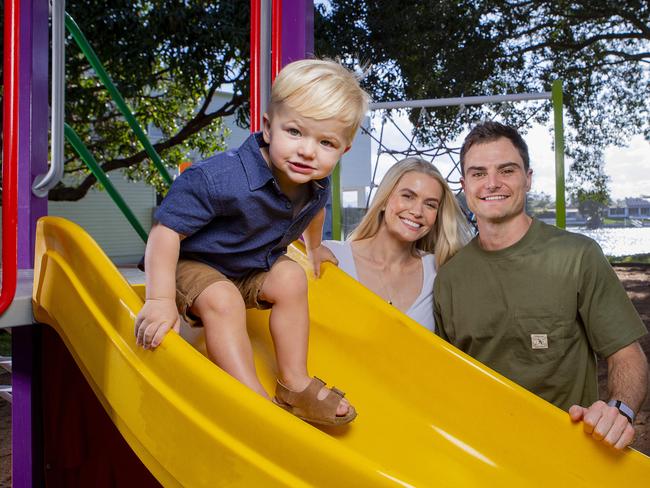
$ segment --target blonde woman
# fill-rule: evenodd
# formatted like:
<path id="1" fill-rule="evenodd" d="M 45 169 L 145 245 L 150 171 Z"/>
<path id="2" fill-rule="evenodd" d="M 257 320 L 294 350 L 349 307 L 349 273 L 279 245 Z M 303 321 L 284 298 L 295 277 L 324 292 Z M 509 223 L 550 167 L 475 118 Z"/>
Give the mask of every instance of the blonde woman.
<path id="1" fill-rule="evenodd" d="M 433 310 L 433 285 L 437 269 L 452 257 L 471 237 L 468 224 L 448 184 L 434 165 L 419 158 L 410 157 L 396 163 L 385 175 L 365 216 L 346 242 L 328 241 L 324 243 L 334 254 L 341 269 L 372 291 L 431 331 L 435 330 Z"/>

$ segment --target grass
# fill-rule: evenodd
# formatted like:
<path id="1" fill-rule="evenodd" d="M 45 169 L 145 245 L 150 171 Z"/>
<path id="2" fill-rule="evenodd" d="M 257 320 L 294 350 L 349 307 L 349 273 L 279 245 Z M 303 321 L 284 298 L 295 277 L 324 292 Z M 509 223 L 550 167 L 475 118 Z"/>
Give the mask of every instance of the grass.
<path id="1" fill-rule="evenodd" d="M 608 256 L 610 263 L 615 264 L 622 263 L 637 264 L 650 264 L 650 253 L 642 253 L 644 254 L 639 254 L 624 256 Z"/>
<path id="2" fill-rule="evenodd" d="M 605 217 L 605 218 L 602 219 L 602 223 L 605 225 L 612 225 L 619 224 L 623 224 L 623 220 L 621 219 L 613 219 Z"/>
<path id="3" fill-rule="evenodd" d="M 11 336 L 8 332 L 4 330 L 0 330 L 0 355 L 5 356 L 11 356 Z"/>

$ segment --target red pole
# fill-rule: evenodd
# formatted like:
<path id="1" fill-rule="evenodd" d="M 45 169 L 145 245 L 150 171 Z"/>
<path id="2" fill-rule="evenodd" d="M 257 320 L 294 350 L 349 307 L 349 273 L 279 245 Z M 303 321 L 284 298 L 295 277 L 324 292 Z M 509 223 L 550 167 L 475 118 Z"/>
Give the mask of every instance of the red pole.
<path id="1" fill-rule="evenodd" d="M 4 312 L 12 302 L 15 295 L 17 278 L 17 181 L 18 133 L 19 70 L 20 0 L 5 1 L 4 34 L 4 95 L 3 134 L 2 199 L 2 290 L 0 294 L 0 315 Z"/>
<path id="2" fill-rule="evenodd" d="M 250 9 L 251 13 L 250 18 L 250 128 L 251 132 L 257 132 L 260 128 L 260 74 L 259 70 L 260 56 L 260 34 L 261 0 L 250 0 Z"/>
<path id="3" fill-rule="evenodd" d="M 272 36 L 271 40 L 272 48 L 271 73 L 271 81 L 272 83 L 282 67 L 282 54 L 281 50 L 282 42 L 282 0 L 273 0 L 272 7 Z"/>

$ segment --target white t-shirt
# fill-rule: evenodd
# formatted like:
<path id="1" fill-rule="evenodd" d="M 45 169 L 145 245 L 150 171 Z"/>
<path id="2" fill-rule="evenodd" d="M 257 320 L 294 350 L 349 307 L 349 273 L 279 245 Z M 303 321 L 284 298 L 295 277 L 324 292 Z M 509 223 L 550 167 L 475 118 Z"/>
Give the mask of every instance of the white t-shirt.
<path id="1" fill-rule="evenodd" d="M 408 316 L 429 330 L 435 333 L 435 323 L 433 311 L 433 287 L 436 274 L 435 265 L 435 259 L 433 254 L 426 254 L 422 256 L 423 274 L 422 288 L 418 297 L 406 312 Z M 359 281 L 350 242 L 327 240 L 322 243 L 331 250 L 339 262 L 339 268 L 356 280 Z"/>

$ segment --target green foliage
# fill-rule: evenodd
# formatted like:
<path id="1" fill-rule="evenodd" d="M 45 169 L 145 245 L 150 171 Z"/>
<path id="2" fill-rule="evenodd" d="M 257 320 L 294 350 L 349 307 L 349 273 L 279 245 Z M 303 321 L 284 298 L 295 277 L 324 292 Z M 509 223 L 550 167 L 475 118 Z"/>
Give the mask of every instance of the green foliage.
<path id="1" fill-rule="evenodd" d="M 554 203 L 552 197 L 548 194 L 544 192 L 532 192 L 532 191 L 527 194 L 527 209 L 532 212 L 535 213 L 539 211 L 545 211 L 550 209 L 554 207 Z"/>
<path id="2" fill-rule="evenodd" d="M 610 202 L 609 193 L 601 186 L 605 184 L 604 181 L 599 188 L 597 185 L 586 185 L 586 188 L 576 187 L 571 191 L 572 199 L 572 203 L 577 206 L 579 212 L 587 219 L 586 228 L 598 228 L 603 224 L 603 220 L 607 212 L 607 207 Z M 599 182 L 601 179 L 597 174 L 596 178 Z"/>
<path id="3" fill-rule="evenodd" d="M 633 264 L 650 264 L 650 253 L 646 253 L 644 254 L 640 254 L 624 256 L 608 256 L 610 263 L 614 264 L 618 263 Z"/>
<path id="4" fill-rule="evenodd" d="M 0 330 L 0 355 L 7 356 L 11 356 L 11 335 L 5 330 Z"/>
<path id="5" fill-rule="evenodd" d="M 377 101 L 548 91 L 554 79 L 564 80 L 567 152 L 573 161 L 570 174 L 573 196 L 584 186 L 600 200 L 606 197 L 607 181 L 603 171 L 603 148 L 609 144 L 624 145 L 634 133 L 644 132 L 650 139 L 650 105 L 649 42 L 650 8 L 646 1 L 462 0 L 447 2 L 428 0 L 337 0 L 318 4 L 315 20 L 316 55 L 341 58 L 347 65 L 370 66 L 364 83 Z M 248 91 L 249 3 L 233 0 L 92 0 L 68 3 L 67 10 L 75 18 L 143 127 L 158 127 L 163 135 L 156 145 L 168 167 L 176 166 L 192 149 L 207 154 L 222 147 L 220 117 L 234 114 L 242 127 L 246 124 Z M 143 178 L 162 188 L 153 166 L 69 36 L 67 40 L 67 71 L 66 118 L 106 170 L 122 168 L 133 178 Z M 468 124 L 492 115 L 496 109 L 507 123 L 525 128 L 534 122 L 547 123 L 551 110 L 550 102 L 538 106 L 507 104 L 498 107 L 474 106 L 433 110 L 417 131 L 422 143 L 434 143 L 442 134 L 452 139 Z M 68 180 L 50 193 L 50 199 L 80 199 L 96 181 L 71 151 L 66 147 Z M 216 109 L 203 104 L 224 84 L 233 90 L 232 98 Z"/>
<path id="6" fill-rule="evenodd" d="M 650 139 L 650 74 L 647 67 L 650 62 L 650 7 L 646 1 L 581 0 L 577 1 L 460 0 L 456 2 L 409 0 L 339 0 L 319 6 L 316 24 L 318 54 L 341 57 L 351 64 L 371 65 L 365 84 L 376 101 L 437 98 L 493 94 L 550 91 L 553 80 L 562 79 L 564 85 L 566 153 L 573 161 L 570 173 L 574 193 L 586 183 L 594 202 L 607 198 L 607 179 L 603 172 L 603 148 L 609 145 L 624 145 L 633 134 L 642 132 Z M 468 106 L 459 114 L 457 107 L 431 111 L 429 121 L 418 130 L 422 143 L 431 143 L 444 133 L 450 138 L 458 135 L 464 126 L 494 114 L 495 106 Z M 510 104 L 496 108 L 507 123 L 525 128 L 533 122 L 547 123 L 552 109 L 550 102 L 539 108 L 524 104 Z M 411 113 L 411 120 L 416 123 L 417 113 Z M 349 19 L 358 19 L 352 26 Z"/>
<path id="7" fill-rule="evenodd" d="M 151 128 L 159 128 L 160 135 L 155 146 L 168 168 L 176 167 L 193 150 L 205 155 L 224 149 L 224 128 L 220 117 L 234 114 L 241 125 L 246 124 L 248 92 L 249 12 L 248 2 L 188 0 L 91 0 L 82 2 L 67 2 L 66 9 L 78 24 L 144 130 L 153 136 Z M 162 180 L 71 36 L 66 37 L 66 120 L 75 130 L 106 171 L 122 168 L 129 177 L 153 183 L 159 191 L 165 191 Z M 50 200 L 76 200 L 84 196 L 96 181 L 70 147 L 66 146 L 66 182 L 50 192 Z M 221 106 L 209 106 L 204 102 L 211 99 L 216 90 L 225 85 L 234 92 Z"/>
<path id="8" fill-rule="evenodd" d="M 187 158 L 190 151 L 197 151 L 204 156 L 224 148 L 222 116 L 236 114 L 240 122 L 245 122 L 248 87 L 248 10 L 235 1 L 210 2 L 200 1 L 95 1 L 69 3 L 67 7 L 92 45 L 143 128 L 156 128 L 161 132 L 156 147 L 167 166 L 174 167 Z M 72 40 L 68 38 L 66 110 L 74 128 L 85 141 L 90 141 L 90 149 L 106 169 L 125 168 L 127 176 L 154 184 L 161 193 L 165 187 L 161 178 L 120 115 Z M 214 108 L 207 105 L 216 89 L 229 83 L 235 94 L 222 106 Z M 90 178 L 84 166 L 71 153 L 66 167 L 68 172 L 86 181 Z M 57 187 L 49 198 L 69 198 L 70 192 Z"/>

